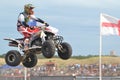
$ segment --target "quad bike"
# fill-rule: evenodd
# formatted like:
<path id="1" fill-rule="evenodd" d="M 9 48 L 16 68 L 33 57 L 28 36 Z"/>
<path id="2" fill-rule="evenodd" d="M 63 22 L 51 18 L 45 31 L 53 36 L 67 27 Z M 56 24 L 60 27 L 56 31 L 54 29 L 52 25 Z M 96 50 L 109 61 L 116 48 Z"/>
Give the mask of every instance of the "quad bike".
<path id="1" fill-rule="evenodd" d="M 58 35 L 48 27 L 36 27 L 35 33 L 33 33 L 30 39 L 29 46 L 29 47 L 26 51 L 24 48 L 23 41 L 24 43 L 24 38 L 15 39 L 9 38 L 4 39 L 4 40 L 8 40 L 9 42 L 9 46 L 18 47 L 18 50 L 12 50 L 8 51 L 5 57 L 5 60 L 8 65 L 12 66 L 16 66 L 20 64 L 21 61 L 23 65 L 28 68 L 34 67 L 37 63 L 37 58 L 36 54 L 41 54 L 46 58 L 52 58 L 54 56 L 55 52 L 57 52 L 59 57 L 60 57 L 60 58 L 65 60 L 70 58 L 72 54 L 72 49 L 69 43 L 65 42 L 63 42 L 63 37 Z M 20 53 L 21 51 L 23 54 L 23 55 Z M 25 31 L 24 34 L 26 34 Z"/>

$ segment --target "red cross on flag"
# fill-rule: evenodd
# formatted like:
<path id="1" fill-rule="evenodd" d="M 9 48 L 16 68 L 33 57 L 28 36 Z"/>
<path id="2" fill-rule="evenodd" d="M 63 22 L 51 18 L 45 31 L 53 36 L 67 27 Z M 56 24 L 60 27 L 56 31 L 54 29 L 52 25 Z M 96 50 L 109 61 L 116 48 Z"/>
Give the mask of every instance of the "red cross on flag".
<path id="1" fill-rule="evenodd" d="M 110 16 L 106 14 L 101 14 L 101 19 L 100 17 L 101 22 L 100 20 L 101 28 L 101 34 L 104 35 L 116 35 L 120 36 L 120 20 L 114 17 Z"/>

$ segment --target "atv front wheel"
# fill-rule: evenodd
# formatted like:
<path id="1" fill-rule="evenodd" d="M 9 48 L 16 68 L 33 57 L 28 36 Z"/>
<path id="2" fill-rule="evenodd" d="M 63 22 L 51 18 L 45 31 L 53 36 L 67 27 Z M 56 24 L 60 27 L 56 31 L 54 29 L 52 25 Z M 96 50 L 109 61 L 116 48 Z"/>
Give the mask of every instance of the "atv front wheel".
<path id="1" fill-rule="evenodd" d="M 11 50 L 9 51 L 8 51 L 5 57 L 5 61 L 8 65 L 12 66 L 16 66 L 20 64 L 21 60 L 21 54 L 16 50 Z"/>
<path id="2" fill-rule="evenodd" d="M 70 58 L 72 54 L 72 47 L 70 46 L 71 45 L 66 42 L 64 42 L 59 45 L 62 47 L 58 48 L 58 55 L 60 58 L 65 60 Z"/>
<path id="3" fill-rule="evenodd" d="M 23 58 L 22 64 L 26 67 L 29 68 L 34 67 L 37 63 L 37 56 L 36 55 L 32 53 L 28 53 L 28 55 L 26 55 L 23 56 L 24 60 Z M 24 56 L 25 56 L 27 57 L 24 58 Z"/>
<path id="4" fill-rule="evenodd" d="M 54 56 L 55 52 L 55 46 L 52 40 L 48 40 L 44 42 L 42 46 L 42 52 L 44 57 L 48 58 L 52 58 Z"/>

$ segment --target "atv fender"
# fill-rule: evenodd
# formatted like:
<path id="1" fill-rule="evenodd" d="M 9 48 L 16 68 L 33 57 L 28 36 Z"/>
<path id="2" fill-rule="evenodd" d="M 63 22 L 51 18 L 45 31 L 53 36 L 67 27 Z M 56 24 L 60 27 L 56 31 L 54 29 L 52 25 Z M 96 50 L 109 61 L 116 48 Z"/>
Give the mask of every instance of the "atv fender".
<path id="1" fill-rule="evenodd" d="M 17 48 L 18 44 L 20 44 L 20 41 L 16 39 L 10 38 L 5 38 L 4 40 L 10 41 L 9 42 L 9 46 L 16 46 Z M 11 43 L 15 43 L 16 45 L 11 44 Z"/>

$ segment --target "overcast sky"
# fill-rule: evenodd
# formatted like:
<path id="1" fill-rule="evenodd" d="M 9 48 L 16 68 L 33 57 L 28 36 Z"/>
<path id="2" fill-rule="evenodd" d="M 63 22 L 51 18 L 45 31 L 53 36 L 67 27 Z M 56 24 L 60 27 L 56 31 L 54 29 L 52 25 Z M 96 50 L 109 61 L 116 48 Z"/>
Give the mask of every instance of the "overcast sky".
<path id="1" fill-rule="evenodd" d="M 120 13 L 119 9 L 120 5 L 120 1 L 118 0 L 63 0 L 18 0 L 1 0 L 0 3 L 1 3 L 0 8 L 0 23 L 1 21 L 0 27 L 1 25 L 0 34 L 0 44 L 1 42 L 0 52 L 1 54 L 5 53 L 9 50 L 14 49 L 18 49 L 16 48 L 8 47 L 8 42 L 3 40 L 3 39 L 7 37 L 16 38 L 22 37 L 22 35 L 21 34 L 17 32 L 16 27 L 17 20 L 19 13 L 23 11 L 23 9 L 24 5 L 28 3 L 32 3 L 35 7 L 34 11 L 36 16 L 44 20 L 50 24 L 50 25 L 59 29 L 59 34 L 63 36 L 65 41 L 71 44 L 71 45 L 73 49 L 73 55 L 97 55 L 99 54 L 99 41 L 100 17 L 100 13 L 105 13 L 109 15 L 113 16 L 120 19 Z M 103 36 L 102 38 L 103 42 L 102 51 L 104 55 L 108 54 L 113 50 L 115 51 L 117 55 L 120 55 L 120 37 L 118 36 Z"/>

